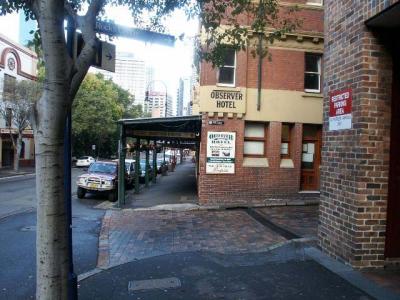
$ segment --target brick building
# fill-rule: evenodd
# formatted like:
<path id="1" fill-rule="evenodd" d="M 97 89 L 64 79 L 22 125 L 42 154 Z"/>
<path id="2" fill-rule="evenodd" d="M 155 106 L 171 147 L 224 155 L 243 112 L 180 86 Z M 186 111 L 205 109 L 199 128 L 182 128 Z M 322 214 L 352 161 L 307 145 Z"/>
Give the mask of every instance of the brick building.
<path id="1" fill-rule="evenodd" d="M 0 34 L 0 105 L 7 107 L 7 95 L 6 91 L 11 88 L 15 87 L 15 82 L 19 80 L 36 80 L 37 72 L 37 56 L 33 51 L 14 42 L 5 36 Z M 13 148 L 12 141 L 10 137 L 10 133 L 16 136 L 17 132 L 12 123 L 12 111 L 10 108 L 7 119 L 0 116 L 0 168 L 13 166 L 16 152 Z M 33 130 L 28 129 L 23 132 L 23 144 L 19 161 L 21 166 L 34 166 L 34 147 Z"/>
<path id="2" fill-rule="evenodd" d="M 319 172 L 321 140 L 323 99 L 321 87 L 322 80 L 323 26 L 323 8 L 321 0 L 279 1 L 281 9 L 298 5 L 300 9 L 297 15 L 303 20 L 302 27 L 284 37 L 283 41 L 276 41 L 269 48 L 272 60 L 262 59 L 261 88 L 258 90 L 259 76 L 259 59 L 247 51 L 228 51 L 222 68 L 214 69 L 210 64 L 203 62 L 200 66 L 200 83 L 198 99 L 193 108 L 195 114 L 198 110 L 202 115 L 202 127 L 199 163 L 199 178 L 198 189 L 200 204 L 228 206 L 284 203 L 301 200 L 307 201 L 319 196 Z"/>
<path id="3" fill-rule="evenodd" d="M 400 5 L 399 1 L 347 1 L 325 0 L 325 11 L 324 96 L 324 127 L 322 157 L 320 220 L 319 237 L 321 246 L 326 252 L 359 268 L 370 267 L 380 267 L 390 261 L 399 261 L 400 253 L 400 161 L 399 156 L 400 134 L 399 63 L 398 56 L 393 53 L 399 53 Z M 334 124 L 336 116 L 332 114 L 331 107 L 340 93 L 349 95 L 348 100 L 352 100 L 352 105 L 348 107 L 349 119 L 348 124 Z"/>

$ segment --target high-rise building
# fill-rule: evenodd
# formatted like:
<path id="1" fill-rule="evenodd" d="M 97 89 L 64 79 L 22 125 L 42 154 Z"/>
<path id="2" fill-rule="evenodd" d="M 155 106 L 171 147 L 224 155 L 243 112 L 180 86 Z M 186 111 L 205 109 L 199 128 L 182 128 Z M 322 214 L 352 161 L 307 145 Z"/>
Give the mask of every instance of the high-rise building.
<path id="1" fill-rule="evenodd" d="M 184 77 L 179 79 L 179 85 L 177 93 L 177 114 L 178 116 L 182 116 L 191 115 L 192 109 L 191 111 L 192 91 L 192 86 L 193 82 L 192 77 L 187 76 L 189 77 Z"/>
<path id="2" fill-rule="evenodd" d="M 176 115 L 179 116 L 183 116 L 183 102 L 184 96 L 183 98 L 184 85 L 183 81 L 180 77 L 179 82 L 179 86 L 177 90 L 177 111 Z"/>
<path id="3" fill-rule="evenodd" d="M 150 115 L 153 117 L 166 117 L 164 116 L 170 117 L 174 115 L 173 112 L 173 105 L 172 96 L 167 94 L 166 92 L 157 92 L 149 91 L 147 99 L 145 105 L 145 111 L 152 114 Z"/>
<path id="4" fill-rule="evenodd" d="M 96 69 L 94 72 L 103 74 L 105 78 L 113 80 L 117 84 L 123 88 L 127 90 L 134 96 L 133 103 L 137 105 L 139 104 L 144 107 L 145 102 L 146 80 L 146 65 L 144 60 L 135 57 L 134 53 L 117 52 L 116 56 L 115 73 L 110 72 Z"/>

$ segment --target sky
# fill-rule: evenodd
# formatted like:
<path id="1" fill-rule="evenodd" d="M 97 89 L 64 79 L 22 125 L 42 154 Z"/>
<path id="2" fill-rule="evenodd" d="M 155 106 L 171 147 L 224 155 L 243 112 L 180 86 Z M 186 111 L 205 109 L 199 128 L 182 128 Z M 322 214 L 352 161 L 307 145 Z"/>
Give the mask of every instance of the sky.
<path id="1" fill-rule="evenodd" d="M 115 38 L 111 41 L 116 45 L 118 51 L 134 53 L 136 57 L 144 59 L 155 67 L 156 70 L 155 79 L 164 81 L 168 87 L 168 93 L 175 97 L 176 91 L 178 87 L 178 81 L 180 77 L 189 76 L 191 73 L 191 67 L 193 60 L 192 38 L 198 32 L 198 24 L 196 20 L 188 20 L 183 12 L 179 11 L 165 21 L 166 32 L 175 36 L 185 35 L 184 41 L 176 41 L 175 47 L 169 47 L 146 43 L 123 38 Z M 15 41 L 19 41 L 19 18 L 17 14 L 6 15 L 0 17 L 0 32 Z M 117 24 L 133 27 L 133 21 L 128 10 L 123 7 L 111 7 L 106 9 L 107 13 L 106 16 L 108 20 L 113 21 Z"/>

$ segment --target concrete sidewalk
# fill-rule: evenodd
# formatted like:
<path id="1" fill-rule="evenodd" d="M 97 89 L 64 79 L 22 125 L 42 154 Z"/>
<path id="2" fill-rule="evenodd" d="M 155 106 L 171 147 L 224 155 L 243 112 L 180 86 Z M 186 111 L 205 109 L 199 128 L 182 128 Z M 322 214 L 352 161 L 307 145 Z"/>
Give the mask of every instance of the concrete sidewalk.
<path id="1" fill-rule="evenodd" d="M 35 168 L 33 167 L 22 167 L 17 171 L 16 171 L 12 168 L 0 168 L 0 179 L 4 179 L 6 178 L 18 176 L 31 175 L 35 174 Z"/>
<path id="2" fill-rule="evenodd" d="M 386 289 L 367 279 L 358 272 L 326 256 L 314 247 L 316 238 L 317 216 L 317 207 L 313 206 L 305 207 L 290 207 L 261 208 L 253 209 L 174 211 L 138 211 L 133 209 L 109 210 L 104 217 L 99 242 L 99 253 L 97 269 L 80 276 L 79 295 L 81 299 L 282 299 L 400 299 L 400 295 Z"/>
<path id="3" fill-rule="evenodd" d="M 127 203 L 126 208 L 147 208 L 160 205 L 173 204 L 198 204 L 197 187 L 195 175 L 195 165 L 187 160 L 182 163 L 177 165 L 174 172 L 168 172 L 167 176 L 158 175 L 156 178 L 157 182 L 154 184 L 150 184 L 149 188 L 144 188 L 144 185 L 141 186 L 141 190 L 139 194 L 134 194 L 134 190 L 128 190 Z"/>

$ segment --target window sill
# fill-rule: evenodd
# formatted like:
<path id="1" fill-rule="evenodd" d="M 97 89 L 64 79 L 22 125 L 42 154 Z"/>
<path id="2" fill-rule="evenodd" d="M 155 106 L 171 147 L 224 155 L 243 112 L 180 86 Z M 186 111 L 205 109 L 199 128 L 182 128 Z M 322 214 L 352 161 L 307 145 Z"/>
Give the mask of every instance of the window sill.
<path id="1" fill-rule="evenodd" d="M 229 87 L 234 88 L 237 86 L 235 84 L 231 84 L 217 83 L 216 86 L 219 87 Z"/>
<path id="2" fill-rule="evenodd" d="M 280 168 L 294 168 L 294 164 L 292 159 L 281 159 L 280 166 Z"/>
<path id="3" fill-rule="evenodd" d="M 243 162 L 243 167 L 258 167 L 265 168 L 269 167 L 268 159 L 264 157 L 260 158 L 248 157 L 244 157 Z"/>
<path id="4" fill-rule="evenodd" d="M 319 93 L 321 92 L 316 92 L 306 91 L 302 94 L 302 97 L 306 97 L 315 98 L 323 99 L 323 94 Z"/>

